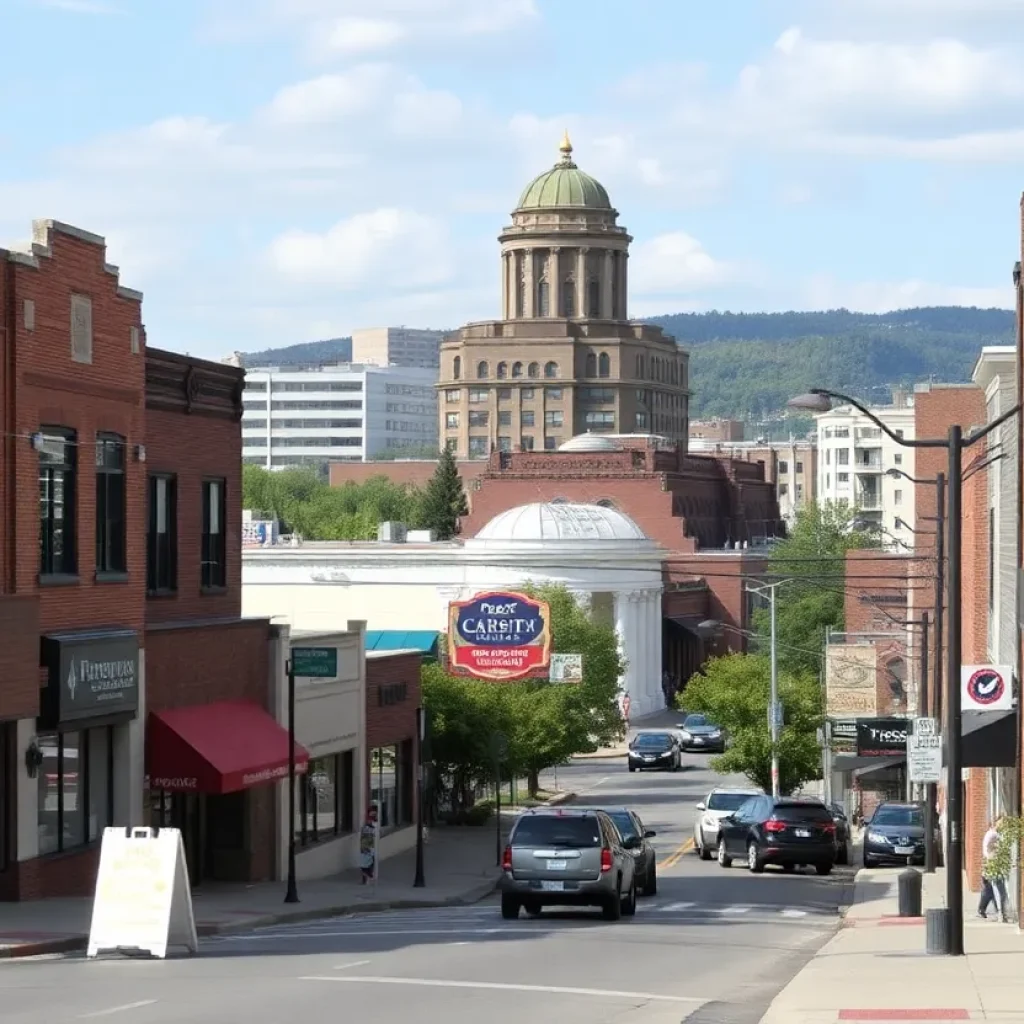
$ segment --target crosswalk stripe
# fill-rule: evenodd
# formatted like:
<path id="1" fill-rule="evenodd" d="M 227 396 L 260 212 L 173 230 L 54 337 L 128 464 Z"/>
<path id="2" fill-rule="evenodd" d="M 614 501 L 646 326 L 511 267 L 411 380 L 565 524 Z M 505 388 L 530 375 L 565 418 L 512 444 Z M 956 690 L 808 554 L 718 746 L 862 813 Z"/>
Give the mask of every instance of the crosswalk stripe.
<path id="1" fill-rule="evenodd" d="M 687 910 L 697 905 L 693 902 L 677 902 L 657 907 L 656 909 L 661 912 L 673 912 Z"/>
<path id="2" fill-rule="evenodd" d="M 782 911 L 782 916 L 789 917 L 802 917 L 807 915 L 807 911 L 787 908 Z"/>

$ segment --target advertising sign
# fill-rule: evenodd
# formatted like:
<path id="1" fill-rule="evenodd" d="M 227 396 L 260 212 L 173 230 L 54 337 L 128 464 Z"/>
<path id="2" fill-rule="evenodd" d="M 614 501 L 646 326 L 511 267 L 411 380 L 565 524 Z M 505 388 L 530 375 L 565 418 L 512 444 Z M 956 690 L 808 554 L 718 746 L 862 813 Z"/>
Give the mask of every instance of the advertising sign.
<path id="1" fill-rule="evenodd" d="M 110 630 L 85 633 L 54 634 L 43 637 L 42 642 L 45 663 L 49 670 L 50 689 L 54 693 L 58 721 L 62 723 L 91 718 L 137 711 L 139 700 L 139 645 L 137 635 L 133 630 Z"/>
<path id="2" fill-rule="evenodd" d="M 547 603 L 516 592 L 487 592 L 465 601 L 452 602 L 449 606 L 448 646 L 449 670 L 456 675 L 465 675 L 492 681 L 511 681 L 532 678 L 548 679 L 551 659 L 550 609 Z"/>
<path id="3" fill-rule="evenodd" d="M 903 756 L 906 752 L 910 721 L 904 718 L 857 719 L 857 756 L 872 756 L 888 757 Z"/>
<path id="4" fill-rule="evenodd" d="M 828 720 L 828 727 L 829 738 L 832 746 L 841 749 L 852 749 L 856 746 L 857 734 L 857 723 L 853 720 Z"/>
<path id="5" fill-rule="evenodd" d="M 961 667 L 961 698 L 963 711 L 1000 711 L 1011 710 L 1014 705 L 1013 701 L 1012 668 L 1007 665 L 966 665 Z"/>
<path id="6" fill-rule="evenodd" d="M 852 718 L 877 713 L 877 653 L 874 643 L 860 644 L 845 644 L 833 644 L 826 647 L 826 715 L 835 718 Z"/>
<path id="7" fill-rule="evenodd" d="M 583 676 L 583 660 L 581 654 L 552 653 L 550 659 L 550 671 L 549 678 L 552 683 L 581 683 Z"/>
<path id="8" fill-rule="evenodd" d="M 942 739 L 940 734 L 933 732 L 918 732 L 915 723 L 915 731 L 909 736 L 907 752 L 911 782 L 934 784 L 942 781 L 943 772 Z"/>

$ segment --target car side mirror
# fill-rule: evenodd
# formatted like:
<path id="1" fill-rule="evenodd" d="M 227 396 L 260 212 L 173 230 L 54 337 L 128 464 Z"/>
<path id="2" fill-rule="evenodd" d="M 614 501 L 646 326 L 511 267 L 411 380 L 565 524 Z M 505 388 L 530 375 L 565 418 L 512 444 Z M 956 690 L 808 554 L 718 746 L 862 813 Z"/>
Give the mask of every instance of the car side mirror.
<path id="1" fill-rule="evenodd" d="M 655 830 L 646 830 L 644 833 L 644 838 L 648 839 L 656 837 L 657 833 Z"/>
<path id="2" fill-rule="evenodd" d="M 706 811 L 706 805 L 704 801 L 702 801 L 696 804 L 696 810 L 701 811 Z"/>

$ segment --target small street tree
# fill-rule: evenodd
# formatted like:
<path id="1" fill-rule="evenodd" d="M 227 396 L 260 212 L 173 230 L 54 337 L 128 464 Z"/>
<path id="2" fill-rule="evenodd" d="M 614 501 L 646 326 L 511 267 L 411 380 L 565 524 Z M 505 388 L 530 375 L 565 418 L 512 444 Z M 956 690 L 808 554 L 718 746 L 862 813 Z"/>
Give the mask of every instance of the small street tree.
<path id="1" fill-rule="evenodd" d="M 767 792 L 771 791 L 771 743 L 768 715 L 770 688 L 770 661 L 761 655 L 732 654 L 709 660 L 698 674 L 692 677 L 678 701 L 687 713 L 701 713 L 727 730 L 729 744 L 725 754 L 712 759 L 711 764 L 716 771 L 742 774 Z M 817 732 L 822 720 L 820 686 L 816 675 L 785 670 L 779 675 L 779 698 L 784 710 L 784 723 L 779 736 L 780 792 L 791 793 L 805 782 L 819 777 L 821 764 Z"/>
<path id="2" fill-rule="evenodd" d="M 460 517 L 467 515 L 469 511 L 464 488 L 453 453 L 446 448 L 441 451 L 436 469 L 425 490 L 421 507 L 421 520 L 423 527 L 434 531 L 438 540 L 450 540 L 457 534 Z"/>

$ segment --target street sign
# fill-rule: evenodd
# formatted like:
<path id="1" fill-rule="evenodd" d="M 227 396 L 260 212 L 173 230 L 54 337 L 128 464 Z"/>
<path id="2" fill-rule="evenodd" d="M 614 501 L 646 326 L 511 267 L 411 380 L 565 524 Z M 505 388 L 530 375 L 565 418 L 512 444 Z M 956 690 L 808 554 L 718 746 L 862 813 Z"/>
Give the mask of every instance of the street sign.
<path id="1" fill-rule="evenodd" d="M 925 717 L 918 717 L 913 720 L 913 727 L 912 731 L 915 736 L 935 735 L 939 732 L 937 719 Z"/>
<path id="2" fill-rule="evenodd" d="M 768 725 L 771 730 L 773 723 L 773 717 L 776 728 L 781 728 L 784 723 L 784 712 L 781 702 L 776 701 L 773 706 L 770 704 L 768 708 Z"/>
<path id="3" fill-rule="evenodd" d="M 318 678 L 336 678 L 338 674 L 338 652 L 336 647 L 291 647 L 291 666 L 293 675 L 297 677 Z"/>
<path id="4" fill-rule="evenodd" d="M 943 772 L 942 739 L 940 734 L 919 734 L 914 732 L 907 739 L 907 756 L 911 782 L 932 784 L 942 782 Z"/>
<path id="5" fill-rule="evenodd" d="M 628 721 L 631 704 L 631 697 L 627 694 L 623 696 L 621 704 L 622 708 L 622 715 L 625 720 Z"/>

